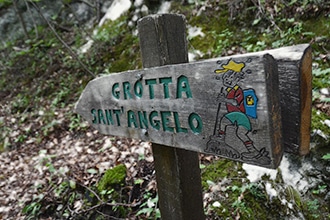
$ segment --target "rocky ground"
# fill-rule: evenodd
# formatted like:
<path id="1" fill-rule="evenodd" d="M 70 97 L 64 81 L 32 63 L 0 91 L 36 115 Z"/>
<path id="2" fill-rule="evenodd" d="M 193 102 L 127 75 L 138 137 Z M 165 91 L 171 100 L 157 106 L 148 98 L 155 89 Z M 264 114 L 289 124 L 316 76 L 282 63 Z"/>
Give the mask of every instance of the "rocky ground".
<path id="1" fill-rule="evenodd" d="M 97 131 L 88 129 L 87 131 L 79 134 L 68 132 L 63 132 L 55 137 L 51 137 L 47 140 L 42 140 L 42 144 L 35 144 L 33 138 L 26 142 L 26 146 L 0 154 L 0 205 L 0 215 L 1 219 L 23 219 L 24 217 L 21 212 L 27 202 L 33 201 L 33 199 L 36 195 L 40 195 L 40 189 L 48 185 L 44 195 L 46 197 L 53 192 L 52 184 L 60 184 L 63 180 L 62 178 L 74 180 L 78 184 L 88 187 L 98 182 L 102 173 L 106 170 L 118 164 L 124 164 L 127 168 L 127 175 L 126 180 L 129 182 L 136 178 L 142 178 L 149 183 L 147 188 L 155 188 L 155 179 L 152 164 L 153 159 L 149 143 L 134 140 L 110 137 L 99 135 Z M 75 211 L 79 212 L 83 212 L 78 206 Z"/>

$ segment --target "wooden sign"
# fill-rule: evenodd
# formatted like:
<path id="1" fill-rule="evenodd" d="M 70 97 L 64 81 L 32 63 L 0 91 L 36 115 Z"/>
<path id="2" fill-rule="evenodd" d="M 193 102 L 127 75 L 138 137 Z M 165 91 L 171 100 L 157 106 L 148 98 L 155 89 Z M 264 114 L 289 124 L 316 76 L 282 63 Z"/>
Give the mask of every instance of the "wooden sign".
<path id="1" fill-rule="evenodd" d="M 158 188 L 159 202 L 162 219 L 205 219 L 202 196 L 198 152 L 217 155 L 234 160 L 276 169 L 281 159 L 283 150 L 282 143 L 286 152 L 305 154 L 309 152 L 309 136 L 311 105 L 311 50 L 309 45 L 300 45 L 261 52 L 209 60 L 193 63 L 188 63 L 185 16 L 174 14 L 163 14 L 144 17 L 138 23 L 139 36 L 143 66 L 147 69 L 113 74 L 95 79 L 87 85 L 76 106 L 76 111 L 103 134 L 129 137 L 152 142 L 152 147 Z M 282 136 L 282 123 L 284 132 Z"/>
<path id="2" fill-rule="evenodd" d="M 287 152 L 302 155 L 308 154 L 310 149 L 310 134 L 311 118 L 312 96 L 312 50 L 309 44 L 302 44 L 285 47 L 253 53 L 250 54 L 260 56 L 267 53 L 271 54 L 276 60 L 278 65 L 280 100 L 282 120 L 284 152 Z M 233 58 L 239 57 L 243 55 L 236 55 Z"/>
<path id="3" fill-rule="evenodd" d="M 95 128 L 104 134 L 134 138 L 192 151 L 217 155 L 234 160 L 271 168 L 277 167 L 282 156 L 282 142 L 278 76 L 277 63 L 270 54 L 254 55 L 247 54 L 236 58 L 226 57 L 199 62 L 158 67 L 148 69 L 116 73 L 94 79 L 88 83 L 76 106 L 76 111 L 81 115 Z"/>

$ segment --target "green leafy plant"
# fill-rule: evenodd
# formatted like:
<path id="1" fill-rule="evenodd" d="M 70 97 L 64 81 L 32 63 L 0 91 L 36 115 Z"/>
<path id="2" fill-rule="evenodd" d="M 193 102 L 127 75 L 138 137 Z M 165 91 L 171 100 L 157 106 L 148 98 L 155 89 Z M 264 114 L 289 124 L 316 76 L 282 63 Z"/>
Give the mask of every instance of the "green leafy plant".
<path id="1" fill-rule="evenodd" d="M 29 95 L 25 94 L 19 93 L 16 97 L 14 101 L 13 100 L 11 107 L 12 105 L 12 113 L 21 113 L 27 110 L 28 106 L 30 105 L 31 97 Z"/>
<path id="2" fill-rule="evenodd" d="M 322 155 L 322 159 L 326 160 L 330 160 L 330 153 L 325 154 L 323 157 Z"/>
<path id="3" fill-rule="evenodd" d="M 136 215 L 138 216 L 142 216 L 142 215 L 147 219 L 159 219 L 161 218 L 160 211 L 158 207 L 158 195 L 157 195 L 153 197 L 152 194 L 153 193 L 147 192 L 143 197 L 146 201 L 140 205 L 140 209 L 141 208 L 137 213 Z"/>
<path id="4" fill-rule="evenodd" d="M 326 125 L 325 120 L 328 120 L 329 118 L 326 114 L 314 108 L 312 108 L 312 119 L 311 126 L 312 130 L 314 133 L 314 138 L 316 142 L 323 143 L 327 142 L 328 137 L 330 137 L 330 131 L 328 126 Z"/>
<path id="5" fill-rule="evenodd" d="M 327 185 L 319 185 L 317 189 L 313 190 L 312 191 L 313 194 L 319 194 L 324 191 L 327 187 Z M 330 154 L 329 155 L 330 157 Z"/>
<path id="6" fill-rule="evenodd" d="M 232 213 L 236 216 L 244 216 L 244 219 L 248 219 L 254 217 L 256 217 L 254 212 L 252 211 L 254 207 L 251 207 L 251 204 L 253 204 L 251 200 L 258 201 L 265 201 L 268 199 L 259 185 L 255 183 L 246 183 L 248 184 L 238 185 L 232 185 L 227 187 L 225 191 L 231 191 L 232 196 L 231 200 L 232 202 L 231 206 L 233 209 Z"/>
<path id="7" fill-rule="evenodd" d="M 319 214 L 316 214 L 317 210 L 318 212 L 319 206 L 319 201 L 317 199 L 313 199 L 315 200 L 309 201 L 307 203 L 308 212 L 309 210 L 312 214 L 312 217 L 316 219 L 319 217 Z"/>
<path id="8" fill-rule="evenodd" d="M 41 210 L 42 204 L 40 203 L 43 198 L 43 194 L 39 194 L 39 195 L 33 198 L 33 200 L 22 209 L 22 213 L 26 215 L 27 215 L 27 219 L 33 219 L 39 215 Z"/>
<path id="9" fill-rule="evenodd" d="M 216 47 L 214 51 L 215 54 L 220 55 L 225 51 L 229 49 L 233 44 L 233 40 L 234 32 L 233 32 L 227 28 L 217 35 L 214 31 L 216 42 Z"/>
<path id="10" fill-rule="evenodd" d="M 71 112 L 70 117 L 69 129 L 70 131 L 74 131 L 80 129 L 81 129 L 85 130 L 88 126 L 88 124 L 83 120 L 81 116 L 77 114 L 72 114 Z"/>
<path id="11" fill-rule="evenodd" d="M 233 213 L 236 216 L 245 215 L 246 217 L 250 217 L 252 213 L 252 209 L 247 207 L 244 201 L 243 201 L 239 199 L 235 200 L 232 204 L 232 208 L 234 208 Z"/>
<path id="12" fill-rule="evenodd" d="M 126 26 L 126 22 L 124 18 L 119 19 L 114 21 L 107 21 L 103 26 L 98 29 L 95 36 L 93 37 L 97 40 L 102 41 L 111 41 L 116 40 L 119 35 L 122 34 L 121 29 Z"/>
<path id="13" fill-rule="evenodd" d="M 321 89 L 324 88 L 330 88 L 330 68 L 323 69 L 319 68 L 317 68 L 312 71 L 313 75 L 313 101 L 328 102 L 328 103 L 330 102 L 330 98 L 326 96 L 322 96 L 320 92 Z"/>

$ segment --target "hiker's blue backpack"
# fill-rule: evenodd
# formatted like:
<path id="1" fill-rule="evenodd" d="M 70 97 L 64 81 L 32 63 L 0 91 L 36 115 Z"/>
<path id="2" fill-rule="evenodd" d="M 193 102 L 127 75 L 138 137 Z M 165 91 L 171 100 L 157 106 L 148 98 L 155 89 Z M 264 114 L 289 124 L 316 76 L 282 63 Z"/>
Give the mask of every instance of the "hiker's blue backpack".
<path id="1" fill-rule="evenodd" d="M 254 89 L 245 89 L 247 90 L 243 90 L 244 100 L 244 105 L 246 113 L 246 115 L 253 118 L 257 118 L 257 105 L 258 99 L 257 97 Z"/>

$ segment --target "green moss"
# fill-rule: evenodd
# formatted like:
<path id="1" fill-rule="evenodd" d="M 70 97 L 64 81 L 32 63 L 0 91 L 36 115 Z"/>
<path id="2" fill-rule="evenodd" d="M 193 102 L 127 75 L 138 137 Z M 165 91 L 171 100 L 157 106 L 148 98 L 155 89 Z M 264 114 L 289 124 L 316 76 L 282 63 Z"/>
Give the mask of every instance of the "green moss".
<path id="1" fill-rule="evenodd" d="M 329 21 L 330 17 L 322 16 L 317 16 L 319 17 L 312 18 L 305 21 L 304 20 L 303 26 L 305 31 L 313 33 L 319 36 L 326 36 L 330 37 L 330 34 L 328 30 L 330 29 L 330 23 Z M 328 45 L 327 45 L 328 47 L 330 46 Z M 315 25 L 316 24 L 318 25 Z"/>
<path id="2" fill-rule="evenodd" d="M 195 16 L 188 19 L 188 23 L 192 26 L 196 26 L 202 28 L 202 33 L 208 33 L 203 37 L 199 36 L 192 39 L 190 41 L 192 48 L 200 50 L 204 54 L 203 59 L 214 57 L 222 55 L 226 55 L 226 51 L 230 50 L 232 46 L 238 45 L 237 39 L 240 39 L 240 36 L 237 36 L 236 29 L 235 25 L 228 25 L 228 19 L 226 15 L 227 11 L 219 11 L 217 16 L 208 16 L 207 12 L 202 14 L 199 16 Z"/>
<path id="3" fill-rule="evenodd" d="M 280 170 L 275 182 L 273 182 L 266 176 L 258 183 L 250 183 L 246 178 L 246 173 L 242 169 L 240 163 L 238 163 L 224 159 L 221 159 L 207 166 L 202 171 L 202 184 L 205 192 L 209 190 L 208 180 L 215 183 L 221 182 L 221 185 L 224 189 L 219 192 L 219 195 L 213 195 L 212 200 L 220 202 L 220 207 L 213 207 L 211 201 L 206 210 L 216 213 L 215 216 L 220 216 L 223 218 L 231 218 L 234 216 L 240 216 L 240 220 L 257 219 L 282 219 L 288 216 L 294 216 L 298 218 L 302 212 L 308 212 L 305 202 L 299 192 L 292 187 L 287 187 L 286 189 L 282 189 L 283 181 L 280 172 Z M 279 195 L 270 199 L 266 190 L 265 183 L 268 182 L 272 183 L 274 190 L 275 188 Z M 293 204 L 291 209 L 288 204 Z M 319 213 L 310 213 L 314 215 Z M 282 202 L 287 201 L 288 203 Z"/>
<path id="4" fill-rule="evenodd" d="M 120 18 L 114 21 L 110 20 L 106 22 L 99 28 L 95 37 L 96 42 L 94 44 L 91 50 L 86 53 L 88 58 L 84 58 L 95 68 L 102 66 L 105 68 L 100 71 L 104 71 L 107 73 L 121 72 L 123 71 L 141 68 L 142 64 L 140 56 L 140 51 L 138 37 L 133 34 L 133 30 L 128 26 L 128 22 L 129 18 L 126 16 L 121 16 Z M 102 56 L 97 55 L 101 54 Z"/>
<path id="5" fill-rule="evenodd" d="M 4 8 L 10 6 L 12 3 L 12 1 L 10 0 L 0 0 L 0 8 Z"/>
<path id="6" fill-rule="evenodd" d="M 209 165 L 205 167 L 202 171 L 202 185 L 205 191 L 206 190 L 207 190 L 209 186 L 207 182 L 207 181 L 218 182 L 225 178 L 229 179 L 233 179 L 233 182 L 237 182 L 237 173 L 238 171 L 242 173 L 244 177 L 246 175 L 244 171 L 242 169 L 241 164 L 236 162 L 225 159 L 220 159 Z"/>
<path id="7" fill-rule="evenodd" d="M 113 60 L 109 63 L 109 66 L 108 71 L 111 72 L 119 72 L 129 70 L 137 69 L 142 67 L 142 64 L 140 56 L 140 50 L 137 36 L 135 36 L 131 33 L 130 32 L 126 32 L 125 36 L 122 36 L 119 43 L 112 48 L 113 50 L 113 56 L 117 58 Z M 129 48 L 126 46 L 130 44 Z"/>
<path id="8" fill-rule="evenodd" d="M 312 111 L 312 118 L 311 127 L 312 131 L 314 131 L 318 130 L 328 137 L 330 137 L 330 130 L 326 124 L 324 122 L 326 119 L 329 120 L 329 116 L 322 112 L 313 108 Z M 329 141 L 318 135 L 315 135 L 314 138 L 314 142 L 320 143 L 321 144 L 325 144 Z"/>
<path id="9" fill-rule="evenodd" d="M 215 3 L 214 8 L 210 7 L 207 7 L 202 10 L 195 5 L 191 5 L 183 6 L 179 3 L 173 2 L 172 5 L 172 11 L 177 13 L 184 14 L 187 20 L 187 24 L 193 27 L 195 26 L 201 28 L 203 33 L 205 33 L 205 37 L 197 36 L 189 40 L 189 45 L 191 49 L 195 49 L 201 51 L 204 55 L 200 59 L 206 59 L 208 58 L 226 54 L 226 51 L 230 49 L 231 46 L 236 44 L 238 39 L 241 37 L 237 36 L 232 36 L 237 33 L 236 25 L 232 24 L 228 25 L 229 21 L 228 16 L 228 12 L 227 7 L 223 7 L 219 8 Z M 204 11 L 197 16 L 196 15 L 198 10 Z M 190 12 L 194 11 L 194 13 Z"/>
<path id="10" fill-rule="evenodd" d="M 119 165 L 111 169 L 107 170 L 103 176 L 100 180 L 97 187 L 100 192 L 104 191 L 105 190 L 109 190 L 113 188 L 117 188 L 119 186 L 125 185 L 124 184 L 126 176 L 126 166 L 122 164 Z"/>
<path id="11" fill-rule="evenodd" d="M 241 183 L 243 184 L 230 186 L 228 192 L 231 195 L 228 199 L 229 203 L 229 207 L 231 207 L 231 212 L 236 215 L 240 215 L 242 220 L 247 219 L 268 219 L 266 218 L 269 214 L 269 211 L 264 211 L 267 210 L 266 204 L 268 203 L 265 190 L 262 185 L 254 183 Z"/>

